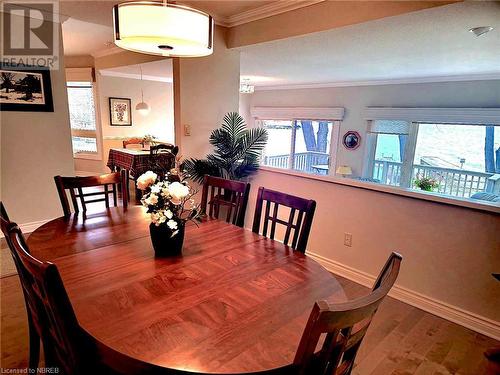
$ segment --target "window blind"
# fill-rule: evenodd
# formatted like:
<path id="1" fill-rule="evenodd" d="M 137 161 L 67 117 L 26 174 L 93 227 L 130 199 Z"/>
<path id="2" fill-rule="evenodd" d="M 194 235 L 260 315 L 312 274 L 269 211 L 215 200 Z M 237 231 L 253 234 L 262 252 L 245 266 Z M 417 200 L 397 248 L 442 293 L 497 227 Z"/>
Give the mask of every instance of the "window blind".
<path id="1" fill-rule="evenodd" d="M 394 120 L 372 120 L 369 125 L 368 132 L 372 133 L 395 134 L 409 134 L 410 123 L 406 121 Z"/>

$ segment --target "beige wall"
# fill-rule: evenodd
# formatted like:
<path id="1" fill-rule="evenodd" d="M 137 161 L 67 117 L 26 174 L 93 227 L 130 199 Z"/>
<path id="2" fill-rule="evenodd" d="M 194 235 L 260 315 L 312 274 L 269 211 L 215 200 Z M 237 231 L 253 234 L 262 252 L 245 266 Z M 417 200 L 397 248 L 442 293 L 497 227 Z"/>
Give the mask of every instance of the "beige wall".
<path id="1" fill-rule="evenodd" d="M 95 63 L 94 59 L 95 58 L 89 55 L 80 55 L 78 56 L 65 56 L 65 67 L 68 68 L 84 68 L 93 67 Z"/>
<path id="2" fill-rule="evenodd" d="M 190 58 L 178 59 L 174 66 L 174 82 L 179 100 L 176 109 L 176 125 L 181 135 L 177 143 L 180 143 L 181 153 L 184 157 L 203 157 L 211 150 L 208 140 L 211 131 L 220 126 L 223 116 L 230 111 L 238 111 L 239 73 L 240 65 L 239 52 L 227 49 L 224 42 L 225 29 L 217 26 L 214 38 L 214 52 L 211 56 L 200 58 Z M 183 127 L 187 124 L 191 126 L 191 136 L 184 136 Z"/>
<path id="3" fill-rule="evenodd" d="M 54 106 L 54 112 L 49 113 L 41 112 L 1 112 L 1 183 L 2 199 L 5 203 L 11 218 L 19 224 L 25 224 L 49 219 L 60 216 L 62 212 L 53 179 L 56 174 L 73 175 L 74 173 L 67 98 L 65 84 L 64 60 L 62 50 L 62 38 L 60 38 L 59 69 L 51 71 L 52 90 Z"/>
<path id="4" fill-rule="evenodd" d="M 383 18 L 457 2 L 458 1 L 325 1 L 295 10 L 286 12 L 278 15 L 261 19 L 230 28 L 227 37 L 228 47 L 232 48 L 312 33 Z"/>
<path id="5" fill-rule="evenodd" d="M 500 215 L 357 188 L 265 171 L 260 171 L 252 180 L 252 190 L 249 207 L 254 208 L 257 188 L 262 186 L 317 200 L 318 204 L 308 250 L 332 261 L 375 276 L 391 250 L 397 250 L 403 254 L 404 260 L 398 284 L 415 292 L 493 320 L 500 321 L 499 305 L 500 289 L 490 273 L 497 272 L 500 265 Z M 500 81 L 477 81 L 473 82 L 459 82 L 290 90 L 260 91 L 244 96 L 242 112 L 248 111 L 248 106 L 345 106 L 346 112 L 340 133 L 350 130 L 358 130 L 364 139 L 366 124 L 362 113 L 365 106 L 436 107 L 492 107 L 500 104 Z M 338 163 L 352 165 L 355 174 L 360 174 L 363 156 L 363 147 L 351 152 L 341 147 L 338 151 Z M 353 234 L 353 244 L 351 248 L 343 246 L 343 237 L 345 232 Z M 250 226 L 253 219 L 253 212 L 250 208 L 245 225 Z"/>

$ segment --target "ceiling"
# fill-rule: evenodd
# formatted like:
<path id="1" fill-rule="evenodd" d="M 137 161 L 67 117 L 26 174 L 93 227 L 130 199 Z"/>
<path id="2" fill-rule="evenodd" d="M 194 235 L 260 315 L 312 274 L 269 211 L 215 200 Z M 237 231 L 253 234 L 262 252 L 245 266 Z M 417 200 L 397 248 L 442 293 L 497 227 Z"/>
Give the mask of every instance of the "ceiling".
<path id="1" fill-rule="evenodd" d="M 65 54 L 70 56 L 94 54 L 112 48 L 113 32 L 112 9 L 114 5 L 124 1 L 92 1 L 88 0 L 80 1 L 75 1 L 61 0 L 59 4 L 61 15 L 65 16 L 66 20 L 62 25 Z M 210 14 L 217 20 L 223 21 L 231 17 L 275 2 L 275 0 L 260 1 L 248 0 L 225 0 L 203 1 L 193 1 L 188 0 L 176 2 L 182 4 L 197 8 Z"/>
<path id="2" fill-rule="evenodd" d="M 143 80 L 149 80 L 167 82 L 173 82 L 173 68 L 171 59 L 165 59 L 141 64 L 131 65 L 99 70 L 99 74 L 106 76 L 118 77 L 136 79 L 140 79 L 140 69 L 142 69 L 142 76 Z"/>
<path id="3" fill-rule="evenodd" d="M 432 79 L 438 77 L 458 76 L 495 75 L 500 79 L 500 2 L 479 1 L 459 3 L 382 19 L 313 34 L 260 44 L 241 48 L 241 74 L 257 86 L 266 86 L 324 84 L 335 83 L 339 85 L 345 84 L 392 80 Z M 471 27 L 490 25 L 496 28 L 489 34 L 477 37 L 468 31 Z"/>

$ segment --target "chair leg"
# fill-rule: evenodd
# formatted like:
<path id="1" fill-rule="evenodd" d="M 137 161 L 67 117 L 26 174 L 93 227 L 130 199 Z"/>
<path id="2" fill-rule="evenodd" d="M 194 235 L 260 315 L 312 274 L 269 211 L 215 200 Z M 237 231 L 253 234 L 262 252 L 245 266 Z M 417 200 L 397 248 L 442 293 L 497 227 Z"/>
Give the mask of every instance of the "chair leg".
<path id="1" fill-rule="evenodd" d="M 29 326 L 29 368 L 36 373 L 39 364 L 40 352 L 40 338 L 33 324 L 31 317 L 28 318 Z"/>

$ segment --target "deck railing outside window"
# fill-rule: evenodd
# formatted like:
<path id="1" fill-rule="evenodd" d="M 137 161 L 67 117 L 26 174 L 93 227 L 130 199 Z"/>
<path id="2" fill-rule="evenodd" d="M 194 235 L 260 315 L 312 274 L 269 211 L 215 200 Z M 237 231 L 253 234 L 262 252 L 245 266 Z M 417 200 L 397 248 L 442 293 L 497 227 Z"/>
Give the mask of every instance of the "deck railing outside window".
<path id="1" fill-rule="evenodd" d="M 417 177 L 430 177 L 436 179 L 440 185 L 433 191 L 451 196 L 468 198 L 472 195 L 478 192 L 485 192 L 498 193 L 500 189 L 500 184 L 493 173 L 487 173 L 465 170 L 422 165 L 415 164 L 412 170 L 412 179 L 411 186 Z M 372 177 L 381 183 L 396 186 L 400 186 L 401 182 L 400 180 L 402 163 L 382 160 L 375 160 Z"/>

